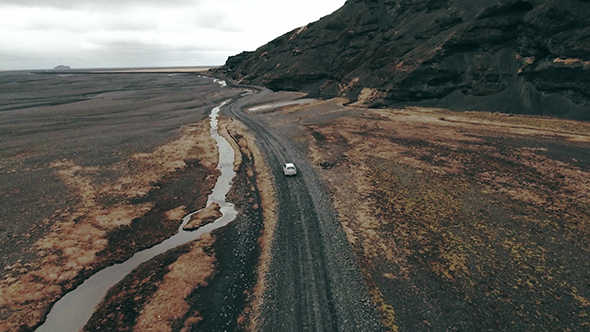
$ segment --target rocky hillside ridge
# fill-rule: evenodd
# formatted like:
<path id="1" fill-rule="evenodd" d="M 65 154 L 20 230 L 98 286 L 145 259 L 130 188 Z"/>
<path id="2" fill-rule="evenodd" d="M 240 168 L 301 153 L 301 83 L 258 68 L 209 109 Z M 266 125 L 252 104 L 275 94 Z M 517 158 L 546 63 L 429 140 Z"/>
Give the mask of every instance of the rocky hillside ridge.
<path id="1" fill-rule="evenodd" d="M 226 64 L 214 73 L 232 78 L 242 83 L 263 85 L 275 90 L 297 90 L 323 97 L 345 96 L 363 105 L 378 107 L 406 104 L 517 113 L 550 115 L 590 120 L 590 0 L 348 0 L 342 8 L 316 22 L 290 32 L 251 52 L 245 52 L 229 58 Z"/>

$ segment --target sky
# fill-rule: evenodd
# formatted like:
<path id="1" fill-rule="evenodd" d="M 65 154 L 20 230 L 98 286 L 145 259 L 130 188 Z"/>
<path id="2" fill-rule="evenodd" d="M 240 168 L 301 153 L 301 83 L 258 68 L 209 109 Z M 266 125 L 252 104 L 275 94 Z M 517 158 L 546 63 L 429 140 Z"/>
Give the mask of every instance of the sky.
<path id="1" fill-rule="evenodd" d="M 245 51 L 252 51 L 283 34 L 317 20 L 341 7 L 346 0 L 127 0 L 0 0 L 0 70 L 41 69 L 50 69 L 58 65 L 65 65 L 75 68 L 169 67 L 223 65 L 228 56 Z"/>

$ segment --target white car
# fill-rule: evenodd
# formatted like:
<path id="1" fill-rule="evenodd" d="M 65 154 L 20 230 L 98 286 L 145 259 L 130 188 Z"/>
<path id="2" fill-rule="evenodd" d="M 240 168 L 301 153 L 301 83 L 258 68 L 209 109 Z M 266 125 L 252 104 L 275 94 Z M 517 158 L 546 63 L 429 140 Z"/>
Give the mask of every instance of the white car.
<path id="1" fill-rule="evenodd" d="M 283 169 L 285 176 L 294 176 L 297 174 L 297 170 L 294 164 L 292 163 L 286 163 L 285 165 L 284 163 Z"/>

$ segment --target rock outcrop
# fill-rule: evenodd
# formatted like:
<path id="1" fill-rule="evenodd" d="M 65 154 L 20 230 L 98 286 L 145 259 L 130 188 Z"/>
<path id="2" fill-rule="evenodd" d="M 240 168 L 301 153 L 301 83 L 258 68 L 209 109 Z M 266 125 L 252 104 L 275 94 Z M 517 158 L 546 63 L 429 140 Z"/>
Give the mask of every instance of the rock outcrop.
<path id="1" fill-rule="evenodd" d="M 253 52 L 245 52 L 229 58 L 225 65 L 215 72 L 248 84 L 263 85 L 276 90 L 297 90 L 324 97 L 345 96 L 352 100 L 371 107 L 410 104 L 518 113 L 550 115 L 590 120 L 590 0 L 348 0 L 342 8 L 318 21 L 283 35 Z"/>

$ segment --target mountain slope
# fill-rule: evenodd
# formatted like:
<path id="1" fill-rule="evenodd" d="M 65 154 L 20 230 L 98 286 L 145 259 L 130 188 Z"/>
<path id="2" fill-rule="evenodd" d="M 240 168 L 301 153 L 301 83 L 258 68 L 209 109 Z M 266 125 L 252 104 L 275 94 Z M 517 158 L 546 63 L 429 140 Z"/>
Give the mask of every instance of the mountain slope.
<path id="1" fill-rule="evenodd" d="M 417 104 L 444 107 L 519 113 L 552 115 L 590 120 L 590 15 L 590 0 L 396 0 L 348 0 L 342 8 L 318 21 L 284 35 L 252 52 L 245 52 L 230 58 L 216 73 L 250 84 L 263 85 L 276 90 L 299 90 L 324 97 L 345 96 L 368 106 L 376 107 L 400 104 Z"/>

